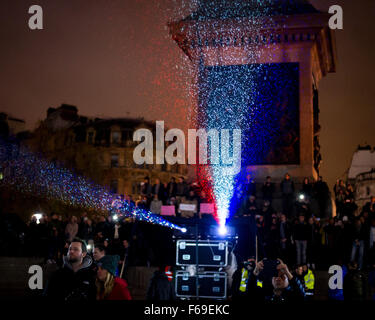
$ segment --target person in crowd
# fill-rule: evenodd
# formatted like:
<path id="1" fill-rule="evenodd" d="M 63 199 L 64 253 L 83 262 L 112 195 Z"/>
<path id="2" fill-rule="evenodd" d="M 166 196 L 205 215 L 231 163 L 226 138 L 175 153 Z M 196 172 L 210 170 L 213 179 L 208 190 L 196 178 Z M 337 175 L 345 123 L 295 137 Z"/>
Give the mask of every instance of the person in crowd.
<path id="1" fill-rule="evenodd" d="M 303 266 L 301 265 L 297 265 L 294 272 L 294 276 L 300 281 L 301 285 L 305 288 L 304 277 L 303 270 Z"/>
<path id="2" fill-rule="evenodd" d="M 62 268 L 53 273 L 49 280 L 44 294 L 49 298 L 54 300 L 69 301 L 84 301 L 95 300 L 95 275 L 93 271 L 93 262 L 91 258 L 87 253 L 86 243 L 82 240 L 78 238 L 73 238 L 69 248 L 68 255 L 64 259 L 64 264 Z"/>
<path id="3" fill-rule="evenodd" d="M 250 195 L 256 196 L 256 184 L 254 180 L 252 178 L 250 173 L 247 173 L 244 184 L 243 183 L 244 193 L 246 197 L 252 196 Z"/>
<path id="4" fill-rule="evenodd" d="M 353 261 L 349 263 L 348 269 L 348 273 L 344 277 L 343 287 L 344 301 L 350 301 L 354 302 L 363 301 L 367 298 L 368 290 L 368 281 L 365 274 L 359 270 L 357 262 Z"/>
<path id="5" fill-rule="evenodd" d="M 53 214 L 52 213 L 51 218 L 49 225 L 49 235 L 48 246 L 49 244 L 48 258 L 47 263 L 55 263 L 59 260 L 63 241 L 62 230 L 61 222 L 58 219 L 58 218 L 57 214 Z"/>
<path id="6" fill-rule="evenodd" d="M 81 238 L 82 239 L 84 239 L 82 233 L 84 225 L 88 218 L 87 212 L 83 212 L 80 217 L 78 222 L 79 230 L 77 236 Z"/>
<path id="7" fill-rule="evenodd" d="M 328 205 L 329 200 L 330 202 L 330 197 L 329 188 L 326 182 L 324 181 L 323 180 L 322 176 L 319 176 L 313 187 L 313 194 L 314 194 L 319 207 L 319 214 L 316 214 L 316 216 L 321 217 L 326 217 L 326 213 Z"/>
<path id="8" fill-rule="evenodd" d="M 321 237 L 320 233 L 320 229 L 316 223 L 315 222 L 315 218 L 311 217 L 309 217 L 307 225 L 308 233 L 306 257 L 307 261 L 307 264 L 309 268 L 315 269 L 315 265 L 316 265 L 319 248 L 319 242 Z"/>
<path id="9" fill-rule="evenodd" d="M 310 199 L 312 195 L 312 191 L 313 187 L 311 183 L 310 182 L 308 177 L 305 177 L 303 180 L 302 186 L 302 190 L 301 190 L 304 195 L 309 199 Z"/>
<path id="10" fill-rule="evenodd" d="M 307 264 L 303 264 L 302 266 L 303 274 L 303 280 L 304 288 L 306 296 L 310 299 L 314 296 L 315 292 L 315 276 L 313 272 L 308 266 Z"/>
<path id="11" fill-rule="evenodd" d="M 369 260 L 375 262 L 375 219 L 374 217 L 371 221 L 370 227 L 369 230 Z"/>
<path id="12" fill-rule="evenodd" d="M 259 212 L 259 214 L 263 216 L 267 227 L 271 225 L 271 223 L 274 213 L 275 213 L 272 207 L 270 202 L 267 200 L 263 201 L 263 204 Z"/>
<path id="13" fill-rule="evenodd" d="M 106 249 L 104 245 L 99 243 L 97 244 L 95 244 L 93 252 L 93 258 L 95 262 L 99 261 L 100 259 L 106 255 Z"/>
<path id="14" fill-rule="evenodd" d="M 352 243 L 351 261 L 357 261 L 359 269 L 362 269 L 363 265 L 363 261 L 365 245 L 365 242 L 367 238 L 366 229 L 363 223 L 363 218 L 358 217 L 357 219 L 356 217 L 354 224 L 352 228 Z"/>
<path id="15" fill-rule="evenodd" d="M 78 230 L 77 216 L 72 216 L 69 223 L 66 225 L 65 232 L 66 237 L 70 242 L 77 236 L 79 228 Z"/>
<path id="16" fill-rule="evenodd" d="M 179 203 L 185 199 L 188 194 L 188 186 L 183 176 L 181 176 L 180 178 L 179 176 L 178 182 L 176 186 L 176 195 L 177 205 L 179 205 Z"/>
<path id="17" fill-rule="evenodd" d="M 94 239 L 94 227 L 91 219 L 88 218 L 87 217 L 82 225 L 82 229 L 81 234 L 82 239 L 86 241 L 87 242 Z"/>
<path id="18" fill-rule="evenodd" d="M 265 181 L 262 187 L 262 192 L 263 200 L 268 201 L 271 203 L 272 203 L 273 197 L 273 195 L 275 191 L 275 187 L 274 183 L 271 182 L 271 177 L 269 176 L 267 176 Z"/>
<path id="19" fill-rule="evenodd" d="M 155 271 L 150 281 L 147 292 L 146 300 L 157 301 L 172 301 L 176 299 L 173 283 L 174 282 L 167 278 L 171 276 L 165 272 L 167 266 L 163 265 L 159 265 L 158 270 Z M 167 272 L 169 272 L 169 268 L 168 270 Z"/>
<path id="20" fill-rule="evenodd" d="M 292 232 L 292 228 L 287 220 L 287 218 L 285 214 L 281 214 L 280 217 L 280 255 L 283 259 L 281 260 L 290 261 L 291 240 Z"/>
<path id="21" fill-rule="evenodd" d="M 358 207 L 356 203 L 354 202 L 354 198 L 346 198 L 343 204 L 342 205 L 341 216 L 347 216 L 351 218 L 349 219 L 353 219 L 355 216 L 355 212 L 357 211 Z"/>
<path id="22" fill-rule="evenodd" d="M 146 198 L 148 202 L 151 201 L 152 191 L 152 186 L 150 182 L 150 178 L 147 176 L 146 176 L 141 184 L 141 195 L 145 197 L 147 197 Z"/>
<path id="23" fill-rule="evenodd" d="M 336 197 L 337 197 L 341 189 L 345 194 L 346 188 L 344 181 L 342 179 L 338 179 L 336 182 L 336 183 L 334 187 L 334 192 Z"/>
<path id="24" fill-rule="evenodd" d="M 346 187 L 345 193 L 346 195 L 346 199 L 353 199 L 354 201 L 354 189 L 353 187 L 349 182 Z"/>
<path id="25" fill-rule="evenodd" d="M 163 203 L 162 202 L 159 198 L 158 194 L 155 194 L 153 199 L 150 205 L 150 211 L 155 214 L 160 214 L 161 212 L 161 207 Z"/>
<path id="26" fill-rule="evenodd" d="M 370 259 L 370 268 L 368 278 L 368 284 L 370 292 L 370 297 L 372 301 L 375 301 L 375 257 L 372 257 L 371 261 Z"/>
<path id="27" fill-rule="evenodd" d="M 259 277 L 265 266 L 264 260 L 259 261 L 256 265 L 255 269 L 248 281 L 248 293 L 250 297 L 250 301 L 264 301 L 276 303 L 285 302 L 300 302 L 305 300 L 305 294 L 303 286 L 300 282 L 289 270 L 286 264 L 284 264 L 282 260 L 278 259 L 278 263 L 276 269 L 270 274 L 272 286 L 270 292 L 264 284 L 259 285 Z"/>
<path id="28" fill-rule="evenodd" d="M 116 272 L 120 258 L 118 255 L 106 255 L 100 259 L 97 263 L 98 268 L 97 271 L 97 275 L 95 284 L 96 286 L 96 300 L 132 300 L 131 294 L 128 289 L 128 285 L 126 281 L 122 278 L 116 277 Z"/>
<path id="29" fill-rule="evenodd" d="M 167 195 L 168 193 L 168 198 L 173 198 L 171 197 L 175 198 L 176 197 L 177 187 L 176 179 L 173 176 L 168 184 L 167 188 L 168 192 Z"/>
<path id="30" fill-rule="evenodd" d="M 253 272 L 255 267 L 255 258 L 249 258 L 243 262 L 238 265 L 237 269 L 234 273 L 232 277 L 232 284 L 230 292 L 230 295 L 234 301 L 239 300 L 248 299 L 248 291 L 247 289 L 249 277 Z"/>
<path id="31" fill-rule="evenodd" d="M 266 221 L 265 236 L 265 245 L 270 248 L 274 248 L 277 252 L 279 248 L 280 235 L 280 231 L 277 219 L 276 214 L 273 214 L 272 216 L 269 224 L 268 225 Z"/>
<path id="32" fill-rule="evenodd" d="M 132 252 L 129 242 L 126 238 L 122 240 L 122 245 L 116 253 L 120 256 L 119 267 L 120 274 L 119 276 L 126 280 L 129 278 L 127 276 L 128 272 L 128 267 L 135 264 L 133 263 L 134 259 L 134 256 L 135 252 Z"/>
<path id="33" fill-rule="evenodd" d="M 242 208 L 242 216 L 254 216 L 254 217 L 259 214 L 259 211 L 258 206 L 256 202 L 256 198 L 254 195 L 250 195 L 252 196 L 247 197 L 243 203 Z"/>
<path id="34" fill-rule="evenodd" d="M 109 236 L 110 229 L 110 225 L 107 221 L 105 216 L 103 215 L 101 215 L 99 219 L 99 222 L 96 224 L 95 231 L 96 236 L 98 236 L 99 232 L 101 234 L 100 238 L 108 238 Z"/>
<path id="35" fill-rule="evenodd" d="M 155 181 L 155 185 L 154 183 L 152 191 L 153 199 L 155 199 L 155 195 L 157 196 L 159 200 L 163 203 L 165 203 L 166 200 L 165 195 L 164 184 L 159 180 L 161 179 L 156 178 Z"/>
<path id="36" fill-rule="evenodd" d="M 283 213 L 287 215 L 287 217 L 289 217 L 293 215 L 294 191 L 296 191 L 295 190 L 293 181 L 288 173 L 286 173 L 285 176 L 280 185 L 281 193 L 282 193 L 283 207 Z"/>
<path id="37" fill-rule="evenodd" d="M 36 227 L 37 229 L 37 233 L 38 237 L 37 240 L 39 251 L 39 256 L 45 258 L 43 259 L 47 260 L 48 255 L 50 232 L 49 227 L 48 216 L 44 215 L 43 215 Z M 14 245 L 18 239 L 14 239 L 10 242 Z M 16 234 L 16 232 L 12 226 L 11 230 Z"/>
<path id="38" fill-rule="evenodd" d="M 295 242 L 296 248 L 297 265 L 298 264 L 305 264 L 306 262 L 307 242 L 309 235 L 309 230 L 307 225 L 305 221 L 305 216 L 301 214 L 300 214 L 298 218 L 298 222 L 294 225 L 293 230 L 293 238 Z"/>
<path id="39" fill-rule="evenodd" d="M 335 199 L 336 208 L 337 214 L 340 218 L 341 217 L 345 215 L 343 212 L 344 205 L 345 201 L 345 190 L 344 190 L 341 188 L 339 188 L 338 191 L 338 193 Z"/>

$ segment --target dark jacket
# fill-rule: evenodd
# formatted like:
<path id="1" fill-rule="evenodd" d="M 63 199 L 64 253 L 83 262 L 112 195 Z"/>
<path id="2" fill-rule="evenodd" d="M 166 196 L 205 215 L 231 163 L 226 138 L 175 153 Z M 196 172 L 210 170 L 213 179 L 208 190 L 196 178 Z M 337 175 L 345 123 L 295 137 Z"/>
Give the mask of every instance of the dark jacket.
<path id="1" fill-rule="evenodd" d="M 296 240 L 308 240 L 310 237 L 310 233 L 308 225 L 305 223 L 297 223 L 293 228 L 293 239 Z"/>
<path id="2" fill-rule="evenodd" d="M 49 298 L 54 300 L 69 301 L 84 301 L 95 300 L 96 296 L 95 278 L 95 274 L 93 270 L 93 262 L 90 256 L 86 255 L 83 261 L 81 268 L 76 272 L 73 271 L 71 265 L 67 259 L 67 257 L 64 257 L 64 264 L 62 268 L 53 273 L 47 284 L 45 295 Z"/>
<path id="3" fill-rule="evenodd" d="M 349 301 L 362 301 L 367 298 L 368 290 L 368 283 L 365 274 L 360 271 L 356 270 L 351 270 L 345 275 L 343 285 L 344 300 Z"/>
<path id="4" fill-rule="evenodd" d="M 160 301 L 168 301 L 175 300 L 175 295 L 174 288 L 172 282 L 170 282 L 164 272 L 160 271 L 155 271 L 150 281 L 150 284 L 147 293 L 147 300 Z"/>
<path id="5" fill-rule="evenodd" d="M 149 183 L 144 183 L 141 187 L 141 195 L 148 196 L 148 197 L 151 196 L 152 192 L 152 185 Z"/>
<path id="6" fill-rule="evenodd" d="M 94 239 L 94 228 L 92 224 L 91 226 L 86 223 L 83 224 L 81 231 L 81 238 L 87 241 L 91 239 Z"/>
<path id="7" fill-rule="evenodd" d="M 153 185 L 152 194 L 155 195 L 155 194 L 158 195 L 158 199 L 164 202 L 166 199 L 165 195 L 166 195 L 164 188 L 164 186 L 161 182 L 160 184 L 155 184 Z"/>
<path id="8" fill-rule="evenodd" d="M 168 197 L 174 197 L 176 196 L 177 184 L 176 182 L 169 182 L 167 188 L 167 193 Z"/>
<path id="9" fill-rule="evenodd" d="M 248 197 L 252 195 L 256 196 L 256 183 L 252 180 L 249 181 L 251 182 L 247 182 L 247 180 L 244 184 L 245 193 L 247 197 Z"/>
<path id="10" fill-rule="evenodd" d="M 275 188 L 275 187 L 274 183 L 268 183 L 266 181 L 262 187 L 262 190 L 263 198 L 268 200 L 272 199 Z"/>
<path id="11" fill-rule="evenodd" d="M 305 297 L 305 292 L 303 286 L 299 280 L 294 276 L 289 282 L 289 286 L 284 290 L 280 296 L 275 295 L 272 290 L 261 287 L 257 285 L 257 277 L 251 274 L 248 281 L 247 288 L 248 294 L 250 298 L 249 301 L 268 302 L 276 303 L 285 302 L 292 302 L 292 303 L 304 301 Z"/>
<path id="12" fill-rule="evenodd" d="M 188 192 L 188 186 L 186 182 L 179 182 L 178 184 L 177 182 L 176 192 L 176 196 L 187 196 Z"/>
<path id="13" fill-rule="evenodd" d="M 293 194 L 295 189 L 294 187 L 294 183 L 291 179 L 287 180 L 288 179 L 284 179 L 281 183 L 280 185 L 281 191 L 283 195 L 289 195 Z"/>

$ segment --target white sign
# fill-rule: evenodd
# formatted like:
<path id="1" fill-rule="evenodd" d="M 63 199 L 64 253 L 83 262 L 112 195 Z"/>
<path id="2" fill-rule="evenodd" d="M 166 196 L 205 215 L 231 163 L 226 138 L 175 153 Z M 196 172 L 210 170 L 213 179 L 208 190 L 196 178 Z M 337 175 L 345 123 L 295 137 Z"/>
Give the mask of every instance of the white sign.
<path id="1" fill-rule="evenodd" d="M 196 212 L 196 205 L 194 204 L 185 204 L 181 203 L 179 206 L 179 211 L 183 211 Z"/>

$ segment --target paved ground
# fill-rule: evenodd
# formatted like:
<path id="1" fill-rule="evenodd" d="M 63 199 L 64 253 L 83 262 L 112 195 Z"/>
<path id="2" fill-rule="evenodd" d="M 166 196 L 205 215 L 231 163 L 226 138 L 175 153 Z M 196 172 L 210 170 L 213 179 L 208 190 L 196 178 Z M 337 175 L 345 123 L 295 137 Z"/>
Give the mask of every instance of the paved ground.
<path id="1" fill-rule="evenodd" d="M 31 276 L 28 272 L 30 265 L 39 265 L 43 267 L 44 285 L 50 274 L 57 269 L 55 265 L 42 265 L 42 259 L 28 258 L 0 257 L 0 300 L 6 299 L 15 300 L 22 298 L 30 299 L 37 297 L 41 294 L 41 290 L 30 290 L 28 286 L 28 281 Z M 129 280 L 129 288 L 134 300 L 141 300 L 145 299 L 148 284 L 151 277 L 156 268 L 140 267 L 129 268 L 128 278 Z M 316 271 L 316 300 L 323 300 L 327 299 L 328 281 L 328 273 L 323 271 Z"/>

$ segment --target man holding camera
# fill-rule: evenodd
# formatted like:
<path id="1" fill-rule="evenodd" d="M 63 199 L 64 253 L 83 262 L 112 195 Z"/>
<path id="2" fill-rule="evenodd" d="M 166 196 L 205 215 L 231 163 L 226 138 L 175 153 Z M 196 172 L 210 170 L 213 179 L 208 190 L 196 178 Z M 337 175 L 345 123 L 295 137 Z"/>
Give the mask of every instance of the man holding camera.
<path id="1" fill-rule="evenodd" d="M 249 275 L 247 283 L 247 295 L 248 297 L 257 301 L 263 301 L 279 303 L 282 302 L 292 302 L 303 301 L 305 298 L 305 292 L 303 286 L 297 278 L 292 275 L 287 266 L 280 259 L 274 260 L 263 259 L 256 264 L 254 269 Z"/>

